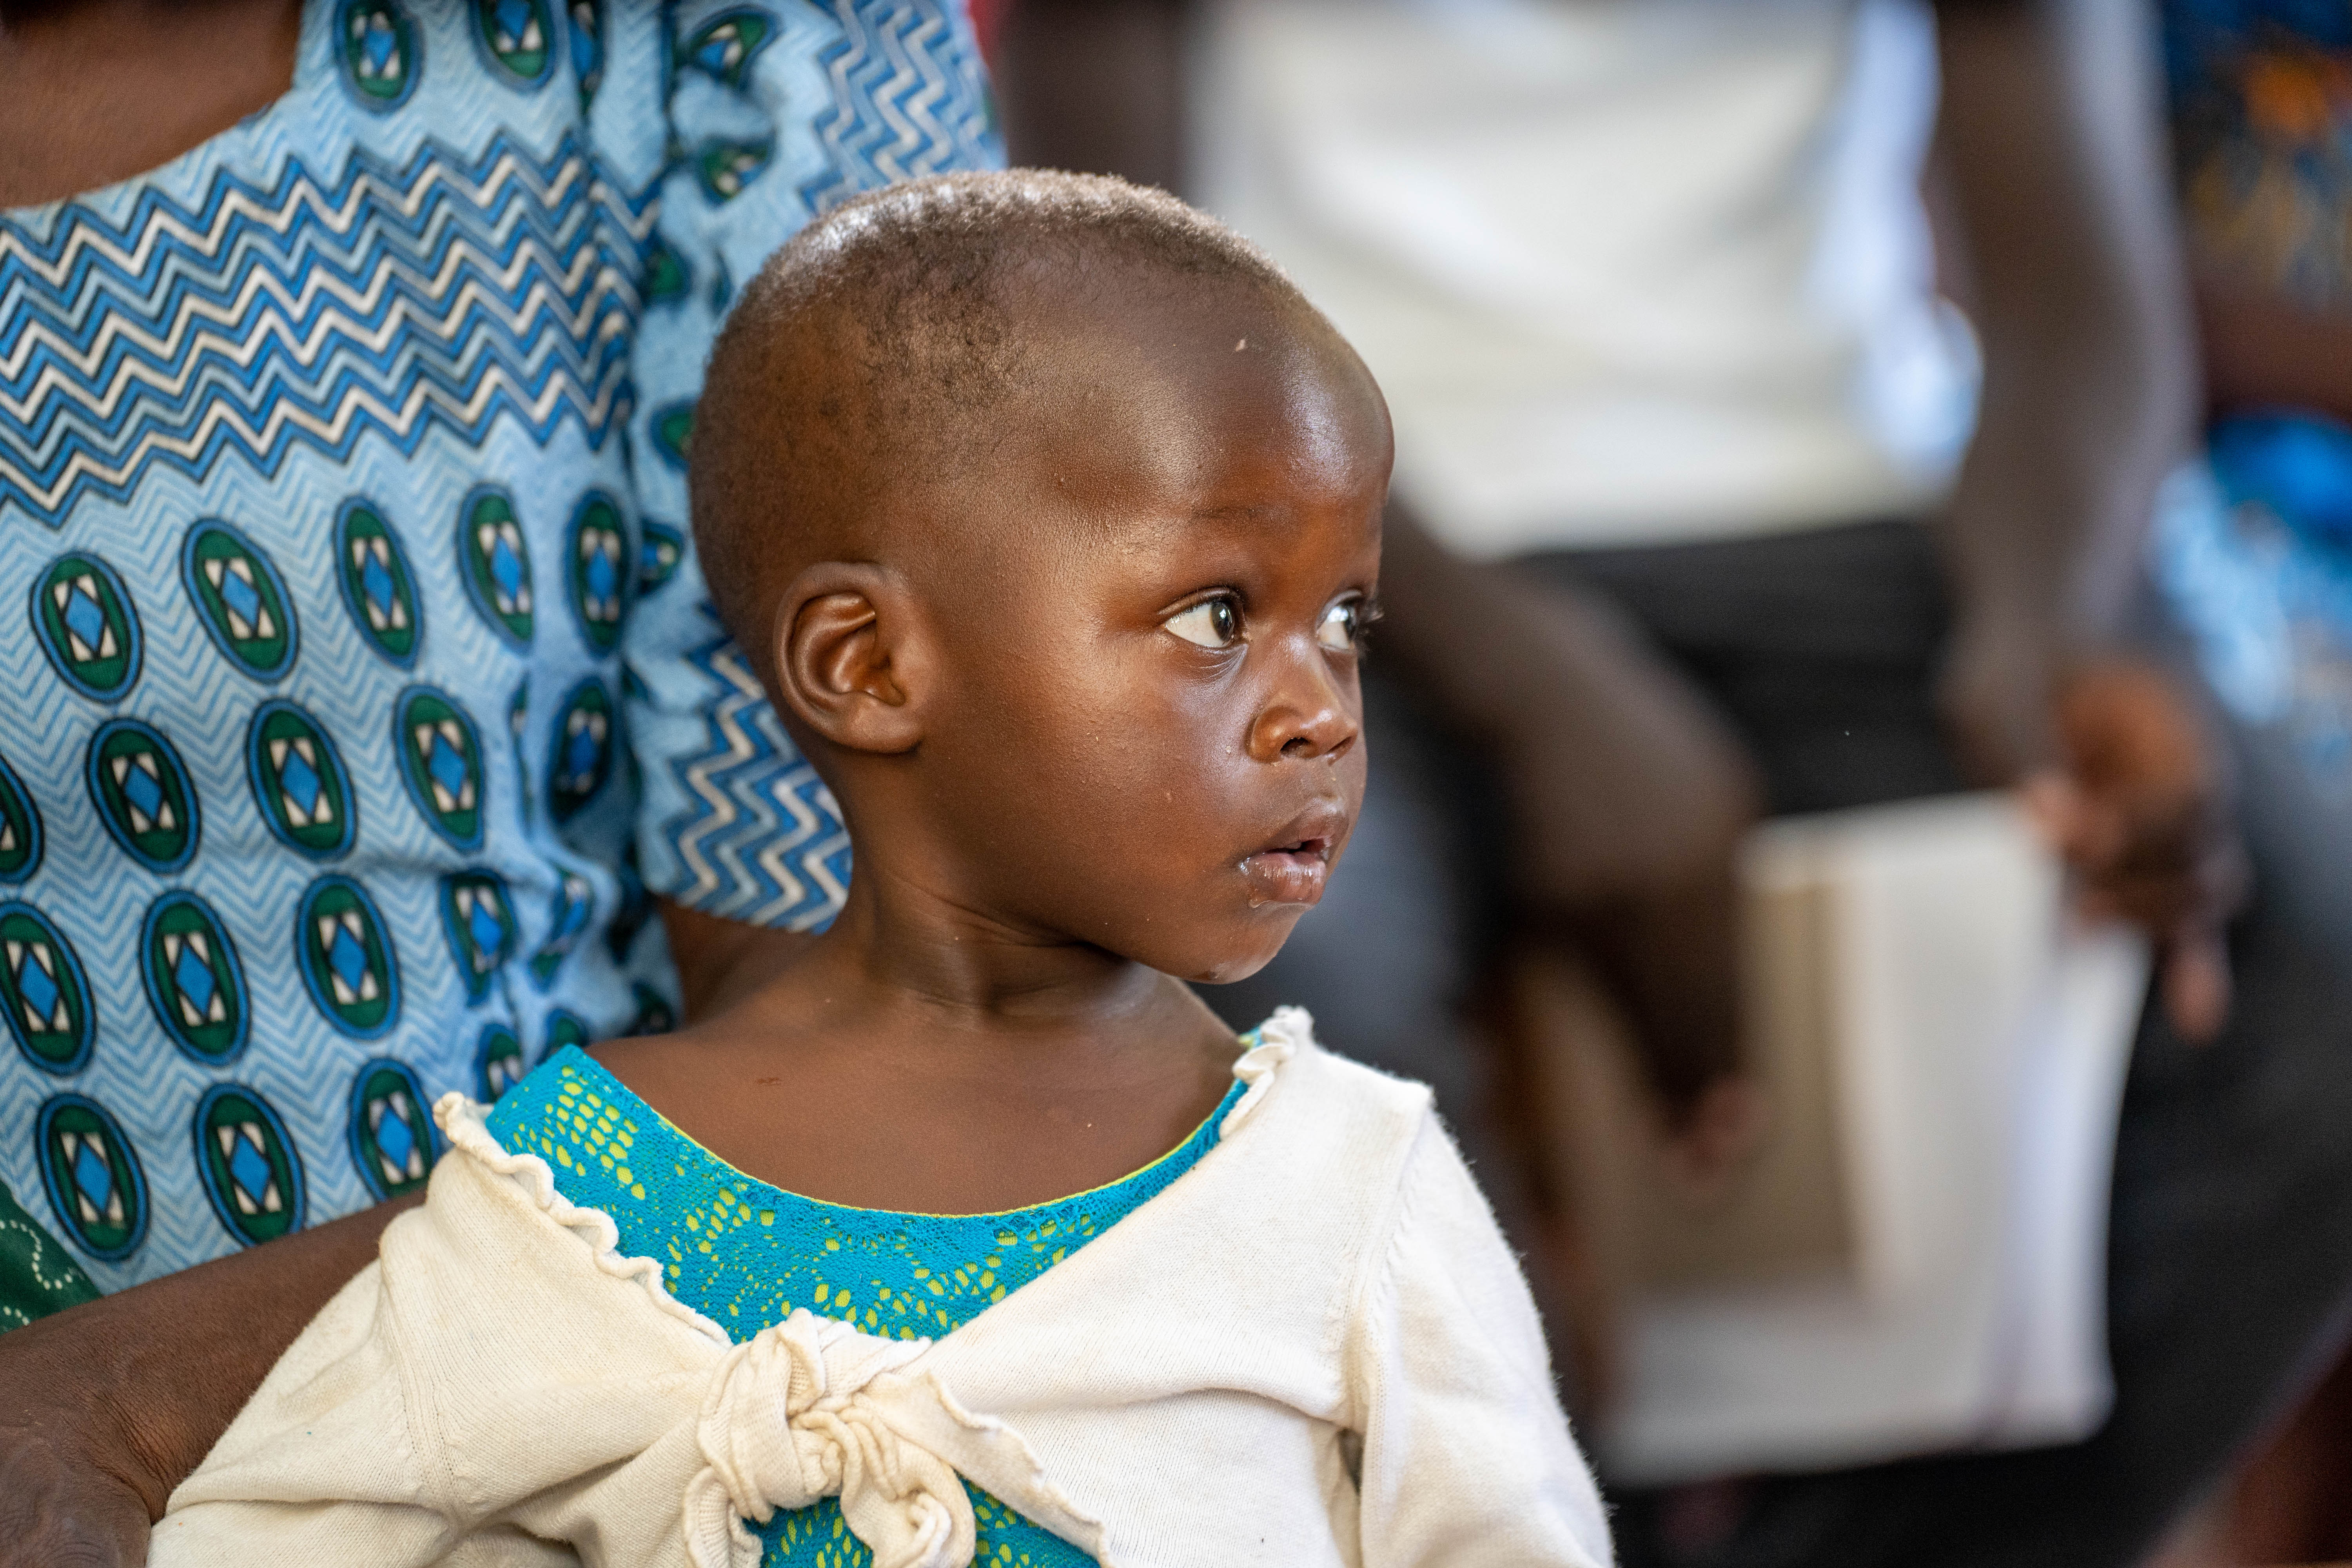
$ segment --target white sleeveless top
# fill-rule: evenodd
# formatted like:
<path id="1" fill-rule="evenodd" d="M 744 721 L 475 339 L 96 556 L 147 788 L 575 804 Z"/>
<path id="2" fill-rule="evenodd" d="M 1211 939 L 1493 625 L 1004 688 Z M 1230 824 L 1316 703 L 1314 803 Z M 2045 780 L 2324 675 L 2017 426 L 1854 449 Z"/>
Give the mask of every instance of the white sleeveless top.
<path id="1" fill-rule="evenodd" d="M 1748 533 L 1923 510 L 1947 487 L 1974 418 L 1974 352 L 1964 324 L 1933 292 L 1931 245 L 1916 186 L 1937 97 L 1932 18 L 1919 0 L 1230 0 L 1216 12 L 1196 57 L 1193 169 L 1202 203 L 1270 250 L 1359 349 L 1386 392 L 1397 422 L 1397 489 L 1455 547 L 1486 557 L 1534 549 Z"/>

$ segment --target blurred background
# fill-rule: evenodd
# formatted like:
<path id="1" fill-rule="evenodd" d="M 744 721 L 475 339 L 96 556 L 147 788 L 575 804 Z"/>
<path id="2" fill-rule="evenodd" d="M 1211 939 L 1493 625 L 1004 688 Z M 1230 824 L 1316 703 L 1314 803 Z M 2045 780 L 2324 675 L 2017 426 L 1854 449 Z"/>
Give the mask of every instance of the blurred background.
<path id="1" fill-rule="evenodd" d="M 1385 388 L 1399 439 L 1380 630 L 1367 680 L 1375 788 L 1333 894 L 1268 973 L 1211 999 L 1240 1024 L 1302 1001 L 1338 1047 L 1432 1082 L 1536 1279 L 1567 1394 L 1607 1481 L 1628 1563 L 2304 1563 L 2352 1556 L 2352 27 L 2336 0 L 971 0 L 1012 163 L 1112 173 L 1177 191 L 1257 240 L 1350 337 Z"/>

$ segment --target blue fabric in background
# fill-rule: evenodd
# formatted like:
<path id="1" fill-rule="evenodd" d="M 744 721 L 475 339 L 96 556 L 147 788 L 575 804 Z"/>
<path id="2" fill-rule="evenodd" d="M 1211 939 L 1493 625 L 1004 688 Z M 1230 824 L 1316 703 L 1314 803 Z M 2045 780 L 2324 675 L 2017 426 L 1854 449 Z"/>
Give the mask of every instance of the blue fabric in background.
<path id="1" fill-rule="evenodd" d="M 2259 505 L 2295 534 L 2313 544 L 2352 551 L 2352 429 L 2321 415 L 2286 411 L 2228 417 L 2209 432 L 2209 451 L 2215 476 L 2226 499 L 2234 506 Z"/>
<path id="2" fill-rule="evenodd" d="M 2165 594 L 2194 638 L 2207 679 L 2238 719 L 2252 726 L 2282 726 L 2322 799 L 2352 798 L 2352 430 L 2315 414 L 2268 413 L 2221 420 L 2209 432 L 2209 460 L 2177 476 L 2160 500 L 2151 543 L 2152 566 Z"/>

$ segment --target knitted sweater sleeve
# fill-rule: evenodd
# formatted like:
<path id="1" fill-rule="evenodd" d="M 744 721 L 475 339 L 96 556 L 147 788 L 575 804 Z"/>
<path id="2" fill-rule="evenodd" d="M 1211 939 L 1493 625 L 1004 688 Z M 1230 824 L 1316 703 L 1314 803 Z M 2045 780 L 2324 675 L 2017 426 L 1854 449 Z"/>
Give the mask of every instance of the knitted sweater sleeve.
<path id="1" fill-rule="evenodd" d="M 1612 1557 L 1598 1490 L 1571 1437 L 1555 1393 L 1539 1321 L 1518 1267 L 1458 1152 L 1438 1121 L 1426 1118 L 1407 1159 L 1385 1247 L 1370 1260 L 1356 1315 L 1349 1374 L 1363 1440 L 1360 1483 L 1364 1568 L 1555 1564 L 1564 1568 L 1602 1568 Z"/>
<path id="2" fill-rule="evenodd" d="M 305 1330 L 198 1470 L 175 1492 L 151 1541 L 149 1562 L 156 1568 L 364 1561 L 388 1568 L 438 1562 L 456 1542 L 456 1525 L 436 1497 L 411 1417 L 411 1394 L 397 1339 L 388 1321 L 389 1297 L 379 1261 L 356 1275 Z"/>
<path id="3" fill-rule="evenodd" d="M 646 1289 L 599 1266 L 595 1247 L 545 1214 L 530 1191 L 461 1151 L 436 1166 L 427 1205 L 393 1222 L 376 1263 L 361 1272 L 304 1331 L 195 1473 L 175 1491 L 151 1541 L 150 1568 L 366 1563 L 372 1568 L 458 1568 L 481 1563 L 525 1568 L 579 1563 L 577 1546 L 593 1542 L 603 1560 L 683 1568 L 679 1498 L 701 1463 L 694 1416 L 721 1345 L 650 1305 Z"/>

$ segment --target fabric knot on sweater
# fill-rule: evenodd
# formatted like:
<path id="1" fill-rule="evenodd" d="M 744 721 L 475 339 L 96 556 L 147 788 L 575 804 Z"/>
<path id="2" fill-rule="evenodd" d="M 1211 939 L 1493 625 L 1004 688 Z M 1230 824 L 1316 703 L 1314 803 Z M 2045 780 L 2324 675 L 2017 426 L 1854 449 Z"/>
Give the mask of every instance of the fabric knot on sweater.
<path id="1" fill-rule="evenodd" d="M 763 1547 L 740 1522 L 745 1516 L 764 1524 L 779 1510 L 806 1508 L 824 1497 L 838 1495 L 844 1521 L 872 1552 L 876 1568 L 965 1568 L 974 1553 L 975 1522 L 971 1502 L 952 1466 L 890 1427 L 866 1391 L 928 1350 L 930 1341 L 886 1341 L 803 1309 L 725 1353 L 714 1369 L 695 1430 L 704 1466 L 687 1485 L 682 1520 L 694 1568 L 757 1568 Z"/>

